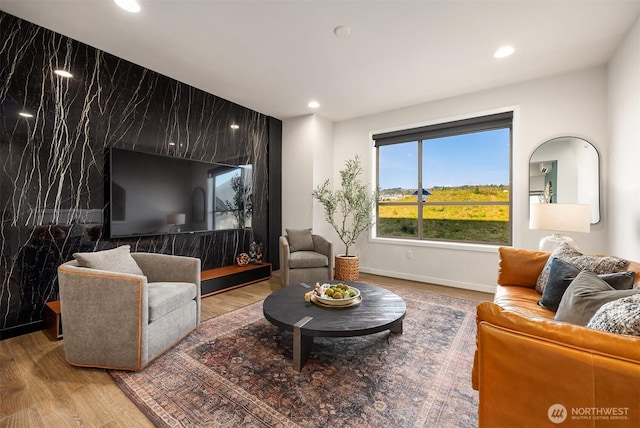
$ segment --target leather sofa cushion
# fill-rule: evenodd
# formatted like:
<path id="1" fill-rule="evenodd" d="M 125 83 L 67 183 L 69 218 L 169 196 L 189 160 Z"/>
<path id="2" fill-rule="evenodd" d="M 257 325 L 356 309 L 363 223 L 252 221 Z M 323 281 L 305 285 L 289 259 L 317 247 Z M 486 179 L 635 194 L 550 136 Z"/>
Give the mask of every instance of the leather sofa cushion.
<path id="1" fill-rule="evenodd" d="M 196 285 L 192 283 L 182 282 L 155 282 L 148 284 L 148 300 L 149 322 L 159 319 L 170 312 L 186 303 L 195 299 L 197 294 Z"/>
<path id="2" fill-rule="evenodd" d="M 498 285 L 494 298 L 494 303 L 507 310 L 517 312 L 524 315 L 549 319 L 553 319 L 555 312 L 538 305 L 537 303 L 541 296 L 532 288 L 517 286 L 502 286 Z"/>
<path id="3" fill-rule="evenodd" d="M 510 330 L 524 336 L 535 337 L 566 346 L 567 348 L 582 349 L 588 350 L 593 353 L 597 353 L 631 361 L 640 361 L 640 348 L 637 337 L 607 333 L 581 326 L 549 320 L 532 318 L 501 307 L 493 302 L 481 302 L 477 308 L 477 323 L 484 322 Z M 527 365 L 520 365 L 525 369 Z M 533 355 L 534 359 L 540 357 Z"/>
<path id="4" fill-rule="evenodd" d="M 548 260 L 550 255 L 550 252 L 543 252 L 512 248 L 513 247 L 499 247 L 499 266 L 497 283 L 501 285 L 516 285 L 526 287 L 534 288 L 539 276 Z"/>
<path id="5" fill-rule="evenodd" d="M 324 267 L 328 266 L 329 260 L 325 255 L 312 251 L 297 251 L 290 254 L 289 265 L 290 269 L 305 268 Z"/>

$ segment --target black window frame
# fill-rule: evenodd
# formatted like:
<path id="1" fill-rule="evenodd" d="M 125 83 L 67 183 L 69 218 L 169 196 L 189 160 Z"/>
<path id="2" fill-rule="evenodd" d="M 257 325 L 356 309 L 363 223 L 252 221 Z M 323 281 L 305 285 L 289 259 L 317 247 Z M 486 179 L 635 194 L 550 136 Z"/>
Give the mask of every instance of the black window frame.
<path id="1" fill-rule="evenodd" d="M 376 152 L 376 186 L 379 190 L 380 170 L 380 157 L 379 148 L 384 146 L 403 143 L 418 142 L 418 189 L 422 189 L 422 142 L 426 140 L 500 129 L 509 129 L 509 181 L 508 186 L 509 198 L 507 202 L 494 201 L 444 202 L 428 202 L 417 196 L 416 202 L 382 202 L 378 199 L 376 203 L 376 223 L 379 224 L 379 207 L 386 205 L 398 205 L 417 206 L 418 216 L 416 237 L 398 236 L 380 236 L 377 230 L 375 238 L 384 239 L 388 238 L 415 241 L 432 241 L 471 244 L 492 245 L 512 245 L 513 239 L 513 176 L 512 172 L 513 134 L 513 111 L 497 113 L 418 127 L 388 132 L 373 134 L 372 138 Z M 424 207 L 431 205 L 477 205 L 508 205 L 509 209 L 508 230 L 508 242 L 493 242 L 445 239 L 423 238 L 423 217 Z"/>

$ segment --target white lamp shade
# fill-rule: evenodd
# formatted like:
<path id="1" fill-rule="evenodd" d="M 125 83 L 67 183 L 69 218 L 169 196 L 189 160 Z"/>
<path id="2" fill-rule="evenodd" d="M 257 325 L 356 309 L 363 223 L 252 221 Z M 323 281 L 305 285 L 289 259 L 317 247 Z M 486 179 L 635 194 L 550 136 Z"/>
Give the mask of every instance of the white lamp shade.
<path id="1" fill-rule="evenodd" d="M 182 213 L 177 213 L 179 214 L 171 214 L 167 215 L 167 224 L 181 225 L 186 223 L 186 214 Z"/>
<path id="2" fill-rule="evenodd" d="M 560 232 L 577 232 L 590 233 L 590 206 L 586 204 L 548 203 L 531 204 L 530 222 L 529 227 L 532 229 L 546 230 Z"/>

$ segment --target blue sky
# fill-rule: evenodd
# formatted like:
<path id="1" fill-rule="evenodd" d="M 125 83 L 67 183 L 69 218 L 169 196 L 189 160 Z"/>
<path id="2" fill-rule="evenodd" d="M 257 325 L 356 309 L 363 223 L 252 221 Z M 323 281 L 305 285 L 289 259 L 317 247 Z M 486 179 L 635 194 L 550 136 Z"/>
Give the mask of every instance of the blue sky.
<path id="1" fill-rule="evenodd" d="M 509 129 L 494 130 L 423 141 L 423 187 L 495 184 L 509 184 Z M 380 147 L 380 189 L 397 188 L 417 189 L 417 161 L 418 151 L 416 142 Z"/>

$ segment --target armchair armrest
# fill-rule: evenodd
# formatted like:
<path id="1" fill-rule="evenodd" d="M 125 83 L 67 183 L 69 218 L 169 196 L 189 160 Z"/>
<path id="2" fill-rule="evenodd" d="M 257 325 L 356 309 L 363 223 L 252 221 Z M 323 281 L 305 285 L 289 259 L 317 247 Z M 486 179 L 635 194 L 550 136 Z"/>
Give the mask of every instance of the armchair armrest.
<path id="1" fill-rule="evenodd" d="M 118 368 L 140 368 L 142 357 L 146 355 L 148 345 L 146 337 L 143 333 L 148 321 L 148 295 L 147 278 L 141 275 L 123 274 L 77 266 L 76 260 L 61 265 L 58 269 L 58 274 L 60 289 L 61 310 L 64 320 L 64 336 L 66 357 L 69 362 L 76 365 L 87 365 Z"/>
<path id="2" fill-rule="evenodd" d="M 332 264 L 333 251 L 333 247 L 332 242 L 323 237 L 319 235 L 311 235 L 314 243 L 314 248 L 315 252 L 325 255 L 329 260 L 329 264 Z"/>
<path id="3" fill-rule="evenodd" d="M 152 253 L 145 253 L 140 252 L 136 253 L 130 253 L 147 277 L 149 282 L 167 281 L 172 282 L 187 282 L 196 284 L 198 289 L 200 288 L 201 272 L 201 260 L 198 258 Z"/>
<path id="4" fill-rule="evenodd" d="M 290 252 L 290 248 L 288 240 L 286 236 L 279 236 L 280 258 L 280 268 L 282 284 L 285 285 L 289 283 L 289 266 Z"/>
<path id="5" fill-rule="evenodd" d="M 154 253 L 147 253 L 137 252 L 131 254 L 138 264 L 140 268 L 147 277 L 149 282 L 186 282 L 196 284 L 196 303 L 197 307 L 196 316 L 196 324 L 199 324 L 201 320 L 201 260 L 197 258 Z"/>

